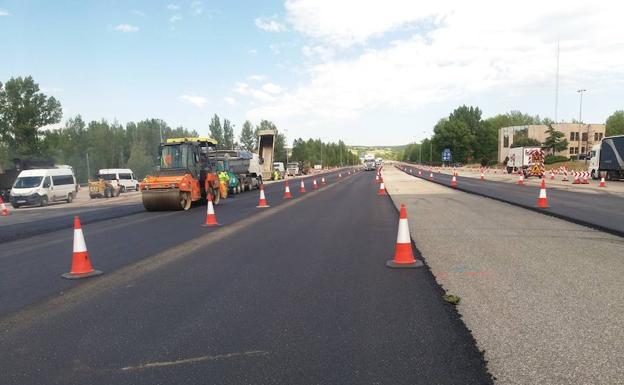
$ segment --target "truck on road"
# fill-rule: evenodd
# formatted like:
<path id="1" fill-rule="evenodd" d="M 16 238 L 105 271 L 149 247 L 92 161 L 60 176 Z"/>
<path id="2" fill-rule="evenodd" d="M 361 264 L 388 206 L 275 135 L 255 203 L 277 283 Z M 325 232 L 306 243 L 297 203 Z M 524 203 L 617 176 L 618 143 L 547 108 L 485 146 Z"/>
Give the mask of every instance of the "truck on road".
<path id="1" fill-rule="evenodd" d="M 591 157 L 589 161 L 588 171 L 593 179 L 597 179 L 603 176 L 608 180 L 624 179 L 624 134 L 617 136 L 604 137 L 601 142 L 593 147 L 591 153 Z"/>
<path id="2" fill-rule="evenodd" d="M 229 187 L 234 194 L 241 191 L 249 191 L 254 188 L 258 188 L 262 181 L 262 173 L 259 155 L 247 151 L 225 150 L 219 150 L 214 153 L 219 168 L 235 175 L 235 178 L 230 179 L 232 182 Z"/>
<path id="3" fill-rule="evenodd" d="M 262 180 L 271 180 L 273 173 L 274 151 L 274 146 L 276 134 L 276 130 L 259 130 L 258 133 L 258 153 L 262 170 Z"/>
<path id="4" fill-rule="evenodd" d="M 544 153 L 541 147 L 513 147 L 509 149 L 506 167 L 507 172 L 510 174 L 514 172 L 522 172 L 525 177 L 533 176 L 542 177 L 545 171 L 544 164 Z"/>
<path id="5" fill-rule="evenodd" d="M 365 171 L 369 171 L 377 169 L 376 168 L 376 161 L 373 155 L 365 155 L 364 162 L 364 167 Z"/>

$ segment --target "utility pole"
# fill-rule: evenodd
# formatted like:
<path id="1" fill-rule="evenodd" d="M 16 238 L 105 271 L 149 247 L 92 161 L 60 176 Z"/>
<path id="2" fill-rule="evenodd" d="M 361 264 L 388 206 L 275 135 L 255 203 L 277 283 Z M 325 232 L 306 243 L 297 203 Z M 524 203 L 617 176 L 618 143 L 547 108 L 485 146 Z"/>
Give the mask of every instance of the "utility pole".
<path id="1" fill-rule="evenodd" d="M 343 167 L 342 152 L 342 141 L 339 141 L 340 149 L 340 166 Z"/>
<path id="2" fill-rule="evenodd" d="M 323 169 L 323 143 L 324 142 L 320 141 L 321 147 L 321 169 Z"/>
<path id="3" fill-rule="evenodd" d="M 430 138 L 430 167 L 432 164 L 432 141 Z"/>
<path id="4" fill-rule="evenodd" d="M 559 82 L 559 64 L 560 52 L 560 48 L 559 39 L 557 42 L 557 54 L 556 59 L 557 57 L 556 63 L 557 61 L 556 70 L 556 84 L 555 105 L 555 115 L 554 113 L 555 120 L 554 118 L 555 123 L 557 123 L 558 115 L 558 102 Z"/>
<path id="5" fill-rule="evenodd" d="M 88 152 L 86 154 L 87 171 L 87 179 L 90 179 L 91 174 L 90 171 L 89 159 Z"/>
<path id="6" fill-rule="evenodd" d="M 582 109 L 583 93 L 587 91 L 586 89 L 580 89 L 576 92 L 580 94 L 579 116 L 579 124 L 583 123 L 582 122 Z M 578 133 L 578 144 L 579 146 L 577 156 L 577 160 L 580 160 L 581 151 L 581 140 L 580 129 Z"/>

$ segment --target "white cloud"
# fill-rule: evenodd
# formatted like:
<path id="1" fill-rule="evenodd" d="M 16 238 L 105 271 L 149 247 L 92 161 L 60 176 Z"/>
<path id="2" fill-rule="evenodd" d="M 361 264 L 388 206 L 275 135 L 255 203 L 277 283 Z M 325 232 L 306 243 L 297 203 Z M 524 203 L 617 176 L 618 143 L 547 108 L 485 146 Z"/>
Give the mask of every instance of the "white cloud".
<path id="1" fill-rule="evenodd" d="M 270 50 L 273 54 L 278 55 L 281 53 L 281 49 L 279 44 L 271 44 L 269 47 Z"/>
<path id="2" fill-rule="evenodd" d="M 10 13 L 7 11 L 3 9 L 0 9 L 0 17 L 5 16 L 10 16 Z"/>
<path id="3" fill-rule="evenodd" d="M 204 13 L 204 5 L 203 1 L 196 0 L 191 2 L 191 11 L 193 15 L 198 16 Z"/>
<path id="4" fill-rule="evenodd" d="M 199 108 L 203 108 L 207 102 L 207 99 L 203 97 L 199 96 L 187 95 L 181 95 L 178 99 L 182 101 L 193 105 Z"/>
<path id="5" fill-rule="evenodd" d="M 234 91 L 241 95 L 245 96 L 249 96 L 260 101 L 265 102 L 269 102 L 274 100 L 274 97 L 269 94 L 268 92 L 250 87 L 247 83 L 239 82 L 235 85 Z"/>
<path id="6" fill-rule="evenodd" d="M 275 16 L 271 18 L 265 18 L 259 17 L 255 19 L 255 24 L 259 29 L 270 32 L 279 32 L 287 30 L 284 25 L 277 21 Z"/>
<path id="7" fill-rule="evenodd" d="M 176 11 L 180 9 L 180 6 L 176 4 L 169 4 L 165 7 L 169 10 L 172 11 Z"/>
<path id="8" fill-rule="evenodd" d="M 224 101 L 230 105 L 236 105 L 237 103 L 236 99 L 232 97 L 226 97 L 225 96 Z"/>
<path id="9" fill-rule="evenodd" d="M 168 19 L 170 23 L 174 24 L 175 23 L 181 21 L 183 19 L 181 15 L 176 14 L 174 15 L 173 15 Z"/>
<path id="10" fill-rule="evenodd" d="M 383 3 L 347 0 L 338 2 L 330 1 L 286 0 L 287 19 L 309 42 L 301 50 L 305 56 L 319 59 L 306 64 L 303 69 L 304 76 L 298 86 L 264 101 L 247 114 L 252 118 L 284 119 L 293 116 L 305 121 L 329 119 L 355 119 L 374 110 L 383 109 L 411 112 L 433 103 L 459 101 L 489 92 L 508 93 L 514 91 L 550 87 L 554 90 L 555 51 L 557 38 L 561 39 L 561 81 L 596 88 L 622 86 L 624 71 L 624 24 L 618 20 L 624 9 L 624 2 L 590 3 L 580 0 L 543 2 L 535 0 L 513 3 L 488 0 L 476 0 L 471 2 L 444 0 L 429 3 L 394 0 L 387 0 Z"/>
<path id="11" fill-rule="evenodd" d="M 248 52 L 248 54 L 255 55 L 259 52 L 255 49 L 250 49 L 246 52 Z"/>
<path id="12" fill-rule="evenodd" d="M 266 79 L 267 78 L 266 75 L 263 75 L 256 74 L 248 76 L 248 79 L 254 81 L 262 81 Z"/>
<path id="13" fill-rule="evenodd" d="M 262 86 L 262 90 L 270 94 L 278 94 L 282 92 L 283 90 L 281 86 L 271 83 L 266 83 Z"/>
<path id="14" fill-rule="evenodd" d="M 126 33 L 131 33 L 139 31 L 139 29 L 138 27 L 127 24 L 119 24 L 115 28 L 114 27 L 115 31 Z"/>

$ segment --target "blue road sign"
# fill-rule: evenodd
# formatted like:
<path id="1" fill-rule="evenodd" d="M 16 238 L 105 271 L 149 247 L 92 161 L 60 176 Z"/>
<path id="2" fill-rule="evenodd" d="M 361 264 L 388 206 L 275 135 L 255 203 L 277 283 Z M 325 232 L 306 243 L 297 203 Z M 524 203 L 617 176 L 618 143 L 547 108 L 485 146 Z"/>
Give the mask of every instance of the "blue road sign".
<path id="1" fill-rule="evenodd" d="M 446 162 L 451 161 L 452 157 L 451 152 L 449 148 L 445 148 L 442 152 L 442 160 Z"/>

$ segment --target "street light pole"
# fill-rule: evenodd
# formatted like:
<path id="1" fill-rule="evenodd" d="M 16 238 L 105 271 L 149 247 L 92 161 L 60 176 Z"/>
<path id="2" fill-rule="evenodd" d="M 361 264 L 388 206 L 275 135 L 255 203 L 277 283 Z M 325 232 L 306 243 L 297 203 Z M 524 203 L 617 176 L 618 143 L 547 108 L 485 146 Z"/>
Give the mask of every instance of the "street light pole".
<path id="1" fill-rule="evenodd" d="M 583 123 L 582 122 L 582 107 L 583 97 L 583 93 L 587 91 L 586 89 L 580 89 L 576 92 L 580 94 L 579 117 L 579 124 Z M 578 140 L 579 150 L 577 154 L 577 160 L 580 160 L 581 148 L 581 140 L 580 129 L 578 133 L 579 137 Z"/>

